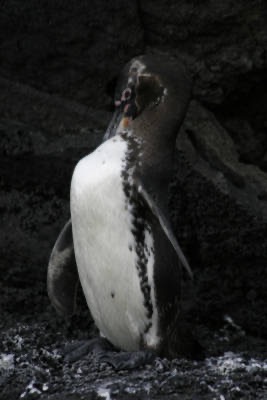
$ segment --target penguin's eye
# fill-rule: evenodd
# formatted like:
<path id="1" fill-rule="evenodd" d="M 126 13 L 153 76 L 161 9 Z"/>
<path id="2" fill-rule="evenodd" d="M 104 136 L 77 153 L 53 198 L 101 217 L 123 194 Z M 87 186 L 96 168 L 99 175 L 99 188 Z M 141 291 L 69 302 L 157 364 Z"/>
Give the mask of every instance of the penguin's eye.
<path id="1" fill-rule="evenodd" d="M 121 101 L 125 101 L 129 99 L 131 96 L 131 90 L 130 88 L 126 88 L 123 92 L 122 94 Z"/>

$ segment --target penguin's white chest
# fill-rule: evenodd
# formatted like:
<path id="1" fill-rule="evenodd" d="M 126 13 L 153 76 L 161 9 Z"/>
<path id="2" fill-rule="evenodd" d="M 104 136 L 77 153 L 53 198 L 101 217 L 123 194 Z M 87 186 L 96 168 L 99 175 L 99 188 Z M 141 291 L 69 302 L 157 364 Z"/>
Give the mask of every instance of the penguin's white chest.
<path id="1" fill-rule="evenodd" d="M 146 263 L 144 267 L 147 283 L 149 290 L 145 293 L 141 286 L 141 277 L 137 265 L 136 240 L 132 232 L 133 222 L 131 207 L 123 189 L 124 180 L 122 173 L 126 165 L 127 143 L 121 136 L 107 140 L 94 152 L 80 161 L 76 167 L 73 176 L 71 186 L 71 213 L 75 254 L 80 279 L 86 299 L 92 315 L 101 333 L 116 346 L 122 349 L 130 351 L 139 349 L 142 341 L 147 347 L 154 347 L 159 343 L 158 332 L 158 316 L 156 306 L 153 278 L 154 259 L 153 236 L 148 228 L 145 232 L 144 249 Z M 148 311 L 145 300 L 145 295 L 149 297 L 152 309 L 152 315 Z"/>

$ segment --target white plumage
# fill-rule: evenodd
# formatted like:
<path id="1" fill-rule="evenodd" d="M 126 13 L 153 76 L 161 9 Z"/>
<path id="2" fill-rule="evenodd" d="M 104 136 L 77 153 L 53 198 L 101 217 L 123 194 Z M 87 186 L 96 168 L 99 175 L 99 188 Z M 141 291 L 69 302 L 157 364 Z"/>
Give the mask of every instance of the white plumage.
<path id="1" fill-rule="evenodd" d="M 147 273 L 153 309 L 152 319 L 148 320 L 136 264 L 135 239 L 132 233 L 132 220 L 131 207 L 123 189 L 122 171 L 126 166 L 127 142 L 119 135 L 105 142 L 91 154 L 81 160 L 77 165 L 74 172 L 71 185 L 71 213 L 75 253 L 80 279 L 87 302 L 95 322 L 101 333 L 112 343 L 119 348 L 129 351 L 139 350 L 141 340 L 149 347 L 155 347 L 158 343 L 158 316 L 156 308 L 155 292 L 153 280 L 154 257 L 152 250 L 147 256 Z M 151 230 L 145 230 L 145 244 L 149 250 L 153 249 L 153 239 Z M 153 322 L 150 329 L 146 330 L 149 322 Z"/>

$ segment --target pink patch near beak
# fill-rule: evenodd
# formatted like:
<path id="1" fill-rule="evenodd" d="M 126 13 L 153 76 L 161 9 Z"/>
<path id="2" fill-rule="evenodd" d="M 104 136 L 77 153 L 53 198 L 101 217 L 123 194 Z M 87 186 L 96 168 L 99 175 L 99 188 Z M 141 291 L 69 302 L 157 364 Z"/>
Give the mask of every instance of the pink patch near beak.
<path id="1" fill-rule="evenodd" d="M 126 104 L 123 111 L 124 111 L 125 114 L 130 106 L 130 104 Z"/>

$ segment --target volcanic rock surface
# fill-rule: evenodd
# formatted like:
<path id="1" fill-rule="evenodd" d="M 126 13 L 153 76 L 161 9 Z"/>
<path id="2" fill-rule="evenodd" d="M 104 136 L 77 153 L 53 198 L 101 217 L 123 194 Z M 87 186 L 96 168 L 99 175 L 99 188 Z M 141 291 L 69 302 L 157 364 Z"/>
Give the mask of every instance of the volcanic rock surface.
<path id="1" fill-rule="evenodd" d="M 267 394 L 267 164 L 267 67 L 267 8 L 265 2 L 260 0 L 212 2 L 143 0 L 127 2 L 121 1 L 32 1 L 0 1 L 0 207 L 1 213 L 0 246 L 0 400 L 38 399 L 104 399 L 267 399 Z M 117 76 L 125 62 L 139 53 L 162 53 L 183 59 L 194 81 L 193 98 L 178 138 L 173 181 L 170 187 L 170 208 L 174 229 L 194 271 L 194 285 L 184 282 L 184 302 L 188 310 L 187 317 L 206 352 L 206 359 L 199 361 L 180 359 L 170 361 L 158 358 L 150 365 L 134 371 L 116 371 L 91 354 L 71 365 L 62 360 L 62 348 L 73 341 L 94 337 L 97 333 L 80 293 L 78 314 L 67 322 L 58 317 L 50 305 L 46 290 L 46 270 L 50 252 L 60 230 L 69 216 L 69 188 L 72 171 L 78 160 L 98 146 L 112 114 L 112 96 Z"/>

